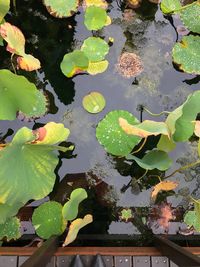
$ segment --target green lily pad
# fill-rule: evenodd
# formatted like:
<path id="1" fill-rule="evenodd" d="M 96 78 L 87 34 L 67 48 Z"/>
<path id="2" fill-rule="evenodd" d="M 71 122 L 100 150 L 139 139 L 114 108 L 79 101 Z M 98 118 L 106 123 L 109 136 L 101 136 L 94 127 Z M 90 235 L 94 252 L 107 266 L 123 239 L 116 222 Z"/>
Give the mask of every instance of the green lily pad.
<path id="1" fill-rule="evenodd" d="M 200 231 L 200 221 L 197 220 L 196 212 L 194 211 L 190 211 L 186 212 L 184 216 L 184 220 L 185 224 L 186 224 L 190 227 L 194 226 L 192 227 L 194 227 L 196 231 Z"/>
<path id="2" fill-rule="evenodd" d="M 107 21 L 107 14 L 105 10 L 103 8 L 95 6 L 91 6 L 87 8 L 85 14 L 85 18 L 84 23 L 88 30 L 99 30 L 101 29 L 106 25 Z"/>
<path id="3" fill-rule="evenodd" d="M 84 97 L 82 102 L 84 109 L 90 113 L 97 113 L 101 112 L 104 108 L 106 104 L 106 102 L 104 96 L 98 92 L 92 92 L 90 93 Z"/>
<path id="4" fill-rule="evenodd" d="M 20 238 L 21 237 L 20 226 L 20 222 L 18 218 L 17 217 L 14 217 L 7 219 L 5 223 L 4 224 L 0 224 L 0 240 L 2 240 L 4 238 L 6 238 L 8 242 L 9 241 L 13 239 L 16 240 Z"/>
<path id="5" fill-rule="evenodd" d="M 44 95 L 39 91 L 37 89 L 34 84 L 29 82 L 24 76 L 14 74 L 8 70 L 0 70 L 0 77 L 1 75 L 0 84 L 0 95 L 1 93 L 0 102 L 0 120 L 14 120 L 16 117 L 16 113 L 20 111 L 27 117 L 39 117 L 45 114 L 46 110 L 46 100 Z"/>
<path id="6" fill-rule="evenodd" d="M 195 126 L 196 125 L 192 122 L 195 121 L 197 115 L 200 111 L 200 104 L 199 106 L 200 100 L 200 91 L 195 91 L 194 93 L 189 95 L 187 99 L 183 104 L 168 115 L 166 122 L 170 131 L 172 135 L 173 140 L 176 142 L 182 142 L 186 141 L 192 136 L 194 131 Z"/>
<path id="7" fill-rule="evenodd" d="M 193 32 L 198 33 L 200 34 L 200 3 L 198 2 L 196 2 L 196 3 L 192 5 L 188 5 L 188 7 L 187 7 L 180 12 L 180 17 L 184 24 L 189 30 Z"/>
<path id="8" fill-rule="evenodd" d="M 190 36 L 184 36 L 181 42 L 176 43 L 172 51 L 173 60 L 175 64 L 177 64 L 179 68 L 185 72 L 192 74 L 200 74 L 200 37 L 198 36 L 188 35 Z"/>
<path id="9" fill-rule="evenodd" d="M 129 208 L 125 208 L 121 210 L 121 214 L 120 219 L 123 221 L 127 222 L 131 219 L 133 219 L 133 217 L 134 217 L 131 209 Z"/>
<path id="10" fill-rule="evenodd" d="M 54 201 L 50 201 L 41 205 L 37 208 L 34 211 L 32 218 L 32 222 L 38 236 L 42 238 L 47 239 L 51 237 L 53 235 L 61 235 L 64 231 L 66 226 L 66 222 L 64 222 L 62 214 L 62 205 L 59 203 Z"/>
<path id="11" fill-rule="evenodd" d="M 10 0 L 1 0 L 0 3 L 0 23 L 1 23 L 4 17 L 8 12 L 10 8 Z"/>
<path id="12" fill-rule="evenodd" d="M 94 75 L 102 73 L 106 71 L 108 67 L 109 63 L 107 60 L 102 60 L 104 61 L 95 62 L 91 62 L 90 60 L 89 65 L 87 71 L 89 74 Z"/>
<path id="13" fill-rule="evenodd" d="M 84 52 L 77 50 L 74 51 L 65 55 L 62 61 L 60 66 L 63 73 L 65 75 L 70 78 L 71 77 L 72 77 L 76 74 L 86 71 L 89 65 L 89 61 L 87 56 L 86 56 Z"/>
<path id="14" fill-rule="evenodd" d="M 107 43 L 102 39 L 98 37 L 88 37 L 84 42 L 81 48 L 81 49 L 88 58 L 89 60 L 93 62 L 97 62 L 103 60 L 104 60 L 105 56 L 107 55 L 109 51 L 109 47 Z"/>
<path id="15" fill-rule="evenodd" d="M 135 117 L 130 113 L 128 111 L 120 110 L 116 110 L 109 112 L 102 121 L 100 121 L 96 129 L 96 136 L 100 144 L 104 146 L 107 152 L 117 156 L 125 156 L 129 154 L 136 145 L 140 142 L 141 138 L 136 136 L 132 136 L 125 133 L 122 129 L 119 124 L 119 118 L 123 118 L 127 120 L 130 124 L 134 125 L 139 123 L 139 122 L 136 117 Z"/>
<path id="16" fill-rule="evenodd" d="M 87 193 L 85 189 L 80 188 L 73 190 L 73 191 L 70 196 L 70 200 L 64 204 L 66 205 L 63 206 L 62 213 L 65 220 L 73 220 L 77 217 L 78 213 L 78 209 L 79 205 L 83 200 L 87 198 Z"/>
<path id="17" fill-rule="evenodd" d="M 169 139 L 169 137 L 165 135 L 161 135 L 161 136 L 157 145 L 158 150 L 164 151 L 168 153 L 169 152 L 175 149 L 176 147 L 176 145 L 172 139 Z"/>
<path id="18" fill-rule="evenodd" d="M 173 13 L 174 11 L 178 11 L 181 7 L 181 5 L 180 0 L 162 0 L 161 4 L 161 8 L 162 12 L 166 14 Z"/>
<path id="19" fill-rule="evenodd" d="M 77 11 L 79 4 L 79 0 L 61 0 L 57 1 L 53 0 L 43 0 L 44 4 L 46 7 L 49 13 L 53 16 L 60 18 L 69 17 L 73 15 Z"/>
<path id="20" fill-rule="evenodd" d="M 144 169 L 149 170 L 157 169 L 163 171 L 169 169 L 172 164 L 172 160 L 171 160 L 166 152 L 157 150 L 153 150 L 148 152 L 147 152 L 143 158 L 141 159 L 137 158 L 137 157 L 132 155 L 128 155 L 126 158 L 129 160 L 133 160 L 136 161 L 139 166 Z"/>
<path id="21" fill-rule="evenodd" d="M 21 128 L 15 135 L 11 143 L 10 143 L 4 148 L 0 150 L 0 203 L 9 203 L 9 205 L 15 205 L 16 202 L 25 203 L 29 200 L 34 199 L 40 199 L 48 195 L 52 191 L 56 177 L 54 171 L 58 163 L 58 158 L 54 150 L 60 150 L 65 151 L 68 149 L 53 145 L 59 142 L 65 141 L 69 134 L 69 130 L 65 128 L 63 124 L 58 124 L 51 122 L 42 127 L 33 132 L 33 131 L 25 127 Z"/>
<path id="22" fill-rule="evenodd" d="M 4 224 L 8 218 L 9 218 L 16 215 L 17 214 L 19 209 L 23 206 L 24 206 L 24 203 L 18 203 L 16 202 L 11 205 L 5 204 L 0 204 L 0 224 Z"/>

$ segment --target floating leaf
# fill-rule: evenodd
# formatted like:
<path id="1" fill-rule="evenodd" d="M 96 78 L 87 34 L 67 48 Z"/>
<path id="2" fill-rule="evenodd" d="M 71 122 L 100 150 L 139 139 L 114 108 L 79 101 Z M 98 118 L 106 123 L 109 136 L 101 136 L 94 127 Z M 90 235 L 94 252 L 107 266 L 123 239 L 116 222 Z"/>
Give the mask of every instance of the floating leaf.
<path id="1" fill-rule="evenodd" d="M 70 196 L 70 200 L 64 204 L 66 205 L 63 206 L 62 213 L 65 220 L 69 220 L 69 221 L 73 220 L 77 217 L 78 213 L 78 209 L 79 205 L 83 200 L 87 198 L 87 191 L 86 193 L 85 189 L 80 188 L 73 190 L 73 191 Z"/>
<path id="2" fill-rule="evenodd" d="M 84 219 L 79 218 L 72 222 L 69 228 L 69 230 L 66 238 L 63 244 L 63 247 L 68 245 L 74 241 L 75 240 L 80 229 L 86 226 L 87 224 L 92 223 L 93 219 L 92 215 L 88 214 L 83 218 Z"/>
<path id="3" fill-rule="evenodd" d="M 104 61 L 94 62 L 89 62 L 89 65 L 87 71 L 89 74 L 94 75 L 102 73 L 106 71 L 108 67 L 109 63 L 107 60 L 102 60 Z"/>
<path id="4" fill-rule="evenodd" d="M 4 17 L 8 12 L 10 8 L 10 0 L 1 0 L 0 3 L 0 23 L 1 23 Z"/>
<path id="5" fill-rule="evenodd" d="M 136 136 L 127 135 L 122 129 L 119 124 L 119 118 L 123 118 L 127 120 L 130 124 L 134 125 L 139 123 L 139 121 L 132 114 L 127 111 L 121 110 L 116 110 L 109 112 L 102 121 L 100 121 L 97 127 L 96 132 L 96 136 L 100 144 L 104 146 L 107 151 L 108 152 L 114 155 L 119 156 L 125 156 L 129 154 L 136 145 L 140 142 L 141 138 Z"/>
<path id="6" fill-rule="evenodd" d="M 176 145 L 173 140 L 168 138 L 169 137 L 165 135 L 161 135 L 161 136 L 157 145 L 157 149 L 160 150 L 167 152 L 167 153 L 175 149 Z"/>
<path id="7" fill-rule="evenodd" d="M 124 208 L 123 210 L 122 208 L 120 219 L 123 221 L 127 222 L 131 219 L 133 218 L 133 214 L 131 209 L 129 208 Z"/>
<path id="8" fill-rule="evenodd" d="M 34 211 L 32 218 L 32 222 L 38 236 L 42 238 L 47 239 L 51 237 L 53 235 L 61 235 L 64 231 L 66 226 L 66 222 L 64 222 L 62 214 L 62 205 L 59 203 L 54 201 L 50 201 L 41 205 L 37 208 Z"/>
<path id="9" fill-rule="evenodd" d="M 200 232 L 200 221 L 197 220 L 196 212 L 194 211 L 187 211 L 184 216 L 184 220 L 185 224 L 186 224 L 190 227 L 194 227 L 195 230 L 199 232 Z"/>
<path id="10" fill-rule="evenodd" d="M 18 218 L 14 217 L 10 218 L 3 224 L 0 224 L 0 240 L 1 240 L 6 237 L 7 241 L 9 241 L 13 239 L 15 240 L 20 238 L 21 237 L 20 226 L 20 222 Z"/>
<path id="11" fill-rule="evenodd" d="M 32 56 L 25 53 L 25 39 L 23 34 L 20 29 L 15 26 L 14 26 L 7 22 L 6 22 L 0 25 L 0 33 L 2 37 L 8 44 L 6 49 L 11 53 L 20 56 L 17 60 L 19 65 L 18 66 L 25 70 L 29 71 L 36 70 L 40 68 L 40 61 Z"/>
<path id="12" fill-rule="evenodd" d="M 102 39 L 98 37 L 88 37 L 84 42 L 81 48 L 82 52 L 83 51 L 90 61 L 95 62 L 103 60 L 108 53 L 109 51 L 109 47 L 107 43 Z"/>
<path id="13" fill-rule="evenodd" d="M 16 202 L 11 205 L 5 204 L 0 204 L 0 224 L 4 224 L 6 221 L 8 219 L 13 216 L 15 216 L 18 212 L 19 209 L 23 206 L 24 206 L 24 203 L 18 203 Z"/>
<path id="14" fill-rule="evenodd" d="M 91 6 L 87 8 L 85 14 L 85 18 L 84 23 L 88 30 L 99 30 L 103 28 L 106 24 L 107 20 L 107 14 L 105 10 L 103 8 L 95 6 Z"/>
<path id="15" fill-rule="evenodd" d="M 162 0 L 161 4 L 161 8 L 162 12 L 166 14 L 173 13 L 174 11 L 178 11 L 181 7 L 181 5 L 180 0 Z"/>
<path id="16" fill-rule="evenodd" d="M 46 100 L 44 95 L 39 91 L 37 89 L 34 84 L 29 82 L 24 76 L 14 74 L 8 70 L 0 70 L 0 77 L 1 75 L 0 84 L 0 91 L 1 95 L 0 100 L 0 120 L 14 120 L 16 117 L 16 113 L 20 111 L 27 117 L 31 118 L 32 117 L 39 117 L 45 114 L 46 110 Z"/>
<path id="17" fill-rule="evenodd" d="M 189 95 L 187 99 L 183 104 L 168 115 L 166 122 L 171 133 L 174 141 L 177 142 L 183 142 L 188 140 L 193 134 L 195 126 L 193 122 L 194 121 L 195 121 L 197 115 L 200 111 L 200 104 L 199 106 L 200 100 L 200 91 L 195 91 L 195 92 Z"/>
<path id="18" fill-rule="evenodd" d="M 134 160 L 140 167 L 144 169 L 149 170 L 157 169 L 163 171 L 168 170 L 172 163 L 172 160 L 171 160 L 166 152 L 157 150 L 153 150 L 148 152 L 147 152 L 143 158 L 141 159 L 137 158 L 137 157 L 132 155 L 128 155 L 126 158 L 129 160 Z"/>
<path id="19" fill-rule="evenodd" d="M 104 0 L 84 0 L 84 4 L 83 5 L 86 9 L 86 7 L 95 6 L 102 8 L 107 9 L 108 5 L 106 1 Z"/>
<path id="20" fill-rule="evenodd" d="M 91 113 L 97 113 L 101 112 L 104 108 L 106 104 L 106 102 L 104 96 L 98 92 L 92 92 L 90 93 L 84 97 L 82 103 L 85 110 Z"/>
<path id="21" fill-rule="evenodd" d="M 192 74 L 200 74 L 200 56 L 199 58 L 200 50 L 200 37 L 198 36 L 188 35 L 190 36 L 184 36 L 181 42 L 176 43 L 172 51 L 172 54 L 174 63 L 178 65 L 180 69 L 184 71 L 185 72 Z"/>
<path id="22" fill-rule="evenodd" d="M 119 118 L 119 124 L 125 132 L 126 133 L 130 135 L 134 135 L 138 136 L 142 138 L 145 138 L 152 135 L 156 136 L 161 134 L 165 135 L 169 137 L 169 131 L 166 124 L 163 122 L 158 122 L 147 120 L 146 120 L 141 123 L 136 125 L 132 125 L 127 122 L 128 121 L 122 118 Z"/>
<path id="23" fill-rule="evenodd" d="M 180 17 L 184 24 L 189 30 L 193 32 L 198 33 L 200 34 L 200 2 L 196 1 L 193 5 L 189 5 L 184 7 L 184 9 L 182 9 L 180 13 Z"/>
<path id="24" fill-rule="evenodd" d="M 69 130 L 63 127 L 64 125 L 50 122 L 52 128 L 51 133 L 52 133 L 51 138 L 47 132 L 48 140 L 49 141 L 39 142 L 37 144 L 38 134 L 25 127 L 21 128 L 15 135 L 11 143 L 1 150 L 0 151 L 0 203 L 8 203 L 12 205 L 17 202 L 24 203 L 31 199 L 40 199 L 48 195 L 52 191 L 56 177 L 54 171 L 58 163 L 58 159 L 56 153 L 53 151 L 60 149 L 64 151 L 68 149 L 53 145 L 64 140 L 69 136 Z M 48 123 L 45 127 L 48 129 Z"/>
<path id="25" fill-rule="evenodd" d="M 151 197 L 153 201 L 155 201 L 157 196 L 160 191 L 169 191 L 173 190 L 178 186 L 178 182 L 170 181 L 161 181 L 161 182 L 154 186 L 153 190 L 151 194 Z"/>
<path id="26" fill-rule="evenodd" d="M 89 61 L 87 56 L 81 51 L 76 50 L 72 52 L 65 55 L 62 61 L 60 66 L 63 73 L 65 75 L 70 78 L 71 77 L 72 77 L 76 74 L 86 71 L 89 65 Z"/>
<path id="27" fill-rule="evenodd" d="M 60 1 L 50 0 L 43 0 L 44 4 L 46 7 L 48 11 L 52 16 L 60 18 L 68 17 L 72 16 L 75 12 L 77 12 L 78 7 L 79 3 L 79 0 L 64 0 Z"/>

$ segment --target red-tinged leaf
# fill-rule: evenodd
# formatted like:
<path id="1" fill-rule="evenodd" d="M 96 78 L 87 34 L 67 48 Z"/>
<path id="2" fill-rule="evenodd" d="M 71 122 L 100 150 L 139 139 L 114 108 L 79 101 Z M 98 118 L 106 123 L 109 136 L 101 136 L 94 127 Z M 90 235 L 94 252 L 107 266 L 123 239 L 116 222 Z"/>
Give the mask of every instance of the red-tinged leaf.
<path id="1" fill-rule="evenodd" d="M 87 224 L 92 223 L 93 219 L 92 215 L 88 214 L 83 218 L 84 219 L 79 218 L 73 221 L 70 226 L 69 229 L 67 236 L 63 244 L 63 247 L 66 246 L 71 243 L 75 240 L 80 229 L 87 225 Z"/>
<path id="2" fill-rule="evenodd" d="M 37 137 L 37 139 L 33 142 L 41 141 L 39 142 L 43 141 L 47 133 L 47 131 L 45 127 L 40 127 L 40 128 L 34 131 L 33 130 L 33 135 L 34 133 Z"/>
<path id="3" fill-rule="evenodd" d="M 172 181 L 162 181 L 155 186 L 154 187 L 154 188 L 151 194 L 151 198 L 155 201 L 157 196 L 160 191 L 168 191 L 173 190 L 178 186 L 178 182 Z"/>

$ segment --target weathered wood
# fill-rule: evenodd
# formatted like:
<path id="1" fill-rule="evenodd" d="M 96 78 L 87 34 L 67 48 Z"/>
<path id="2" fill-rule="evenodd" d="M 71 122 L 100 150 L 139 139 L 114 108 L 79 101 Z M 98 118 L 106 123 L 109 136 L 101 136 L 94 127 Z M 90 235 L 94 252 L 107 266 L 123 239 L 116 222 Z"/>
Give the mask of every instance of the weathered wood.
<path id="1" fill-rule="evenodd" d="M 150 256 L 134 256 L 133 259 L 133 266 L 136 267 L 150 267 L 151 265 L 151 261 Z"/>
<path id="2" fill-rule="evenodd" d="M 114 266 L 117 267 L 132 267 L 132 257 L 128 256 L 115 256 L 114 259 Z"/>
<path id="3" fill-rule="evenodd" d="M 169 261 L 167 257 L 156 257 L 155 256 L 151 257 L 151 259 L 152 267 L 169 267 Z"/>
<path id="4" fill-rule="evenodd" d="M 17 256 L 1 256 L 0 259 L 0 267 L 16 267 L 17 265 Z"/>

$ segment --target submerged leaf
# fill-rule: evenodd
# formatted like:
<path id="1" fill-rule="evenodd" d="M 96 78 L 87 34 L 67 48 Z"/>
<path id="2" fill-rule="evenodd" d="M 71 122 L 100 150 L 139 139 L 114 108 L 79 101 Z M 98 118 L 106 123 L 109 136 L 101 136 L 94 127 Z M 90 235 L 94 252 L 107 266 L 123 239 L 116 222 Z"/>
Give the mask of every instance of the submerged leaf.
<path id="1" fill-rule="evenodd" d="M 15 26 L 14 26 L 7 22 L 6 22 L 0 25 L 0 33 L 2 37 L 8 44 L 6 49 L 12 54 L 15 54 L 19 56 L 17 60 L 18 62 L 18 66 L 23 69 L 29 71 L 37 70 L 41 67 L 40 65 L 40 61 L 32 56 L 25 53 L 25 39 L 23 34 L 20 29 Z"/>
<path id="2" fill-rule="evenodd" d="M 130 113 L 128 111 L 120 110 L 116 110 L 109 112 L 102 121 L 100 121 L 96 129 L 96 136 L 100 144 L 104 146 L 107 151 L 108 152 L 114 155 L 119 156 L 125 156 L 129 154 L 136 145 L 140 142 L 141 138 L 136 136 L 132 136 L 125 133 L 122 129 L 119 124 L 119 118 L 123 118 L 127 120 L 130 124 L 135 125 L 139 123 L 139 122 L 136 117 L 135 117 Z"/>
<path id="3" fill-rule="evenodd" d="M 14 217 L 7 219 L 5 223 L 4 224 L 0 224 L 0 240 L 2 240 L 4 238 L 6 238 L 8 242 L 9 241 L 13 239 L 15 240 L 20 238 L 21 237 L 20 226 L 20 222 L 18 218 L 17 217 Z"/>
<path id="4" fill-rule="evenodd" d="M 84 23 L 88 30 L 99 30 L 103 28 L 106 24 L 107 20 L 107 15 L 106 11 L 102 8 L 97 6 L 91 6 L 87 8 L 85 14 L 85 18 Z"/>
<path id="5" fill-rule="evenodd" d="M 0 100 L 0 120 L 15 120 L 17 112 L 22 112 L 25 116 L 29 118 L 34 117 L 40 117 L 46 113 L 46 100 L 44 95 L 39 91 L 37 89 L 34 84 L 29 82 L 24 76 L 14 74 L 8 70 L 0 70 L 0 77 L 1 75 L 0 84 L 0 91 L 1 95 Z"/>
<path id="6" fill-rule="evenodd" d="M 41 205 L 37 208 L 34 211 L 32 218 L 32 222 L 38 236 L 42 238 L 47 239 L 51 237 L 53 235 L 61 235 L 64 231 L 66 226 L 66 222 L 64 222 L 62 214 L 62 205 L 59 203 L 54 201 L 50 201 Z"/>
<path id="7" fill-rule="evenodd" d="M 167 14 L 172 13 L 179 10 L 181 7 L 181 5 L 180 0 L 162 0 L 161 5 L 161 9 L 163 13 Z"/>
<path id="8" fill-rule="evenodd" d="M 151 194 L 151 199 L 152 197 L 153 201 L 155 201 L 157 196 L 160 191 L 168 191 L 173 190 L 179 185 L 178 182 L 170 181 L 161 181 L 161 182 L 154 186 L 153 190 Z"/>
<path id="9" fill-rule="evenodd" d="M 63 206 L 62 213 L 65 220 L 69 220 L 69 221 L 73 220 L 77 217 L 78 213 L 78 209 L 79 205 L 83 200 L 87 198 L 87 194 L 86 190 L 81 188 L 76 188 L 78 189 L 73 190 L 70 196 L 70 200 L 64 204 L 66 205 Z"/>
<path id="10" fill-rule="evenodd" d="M 15 135 L 11 143 L 1 150 L 0 151 L 0 203 L 8 203 L 12 205 L 17 202 L 25 203 L 31 199 L 40 199 L 47 196 L 52 190 L 55 182 L 56 176 L 54 172 L 59 160 L 54 150 L 61 149 L 63 148 L 61 147 L 53 145 L 61 141 L 65 141 L 69 134 L 69 130 L 54 123 L 50 123 L 51 127 L 51 138 L 47 132 L 48 141 L 41 143 L 37 142 L 38 134 L 25 127 L 21 128 Z"/>
<path id="11" fill-rule="evenodd" d="M 79 3 L 79 0 L 64 0 L 60 1 L 56 0 L 43 0 L 44 4 L 46 7 L 48 11 L 52 16 L 60 18 L 68 17 L 72 16 L 75 12 L 77 12 L 78 7 Z"/>
<path id="12" fill-rule="evenodd" d="M 98 92 L 92 92 L 90 93 L 84 97 L 82 103 L 85 110 L 91 113 L 97 113 L 101 112 L 104 108 L 106 104 L 104 96 Z"/>
<path id="13" fill-rule="evenodd" d="M 76 74 L 86 71 L 89 65 L 89 61 L 87 56 L 86 56 L 84 52 L 76 50 L 72 52 L 65 55 L 62 61 L 60 66 L 63 73 L 65 75 L 70 78 L 71 77 L 72 77 Z"/>
<path id="14" fill-rule="evenodd" d="M 188 35 L 190 36 L 184 36 L 181 42 L 176 43 L 172 51 L 173 60 L 175 64 L 177 64 L 179 68 L 185 72 L 192 74 L 200 74 L 200 37 L 198 36 Z"/>
<path id="15" fill-rule="evenodd" d="M 171 160 L 166 152 L 157 150 L 153 150 L 148 152 L 147 152 L 143 158 L 141 159 L 137 158 L 137 157 L 132 155 L 128 155 L 126 158 L 129 160 L 134 160 L 140 167 L 144 169 L 149 170 L 157 169 L 163 171 L 168 170 L 172 163 L 172 160 Z"/>
<path id="16" fill-rule="evenodd" d="M 184 24 L 189 30 L 193 32 L 198 33 L 200 34 L 200 2 L 197 1 L 192 5 L 185 6 L 183 10 L 181 10 L 180 15 L 180 17 Z"/>
<path id="17" fill-rule="evenodd" d="M 83 218 L 84 219 L 79 218 L 72 222 L 69 228 L 69 230 L 66 238 L 63 244 L 63 247 L 68 245 L 74 241 L 75 240 L 80 229 L 84 227 L 88 224 L 93 222 L 93 218 L 92 215 L 88 214 Z"/>
<path id="18" fill-rule="evenodd" d="M 163 122 L 158 122 L 147 120 L 146 120 L 141 123 L 136 125 L 132 125 L 127 122 L 128 121 L 122 118 L 119 118 L 119 123 L 122 128 L 126 133 L 130 135 L 134 135 L 138 136 L 142 138 L 145 138 L 152 135 L 156 136 L 161 134 L 165 135 L 169 137 L 169 131 L 166 124 Z"/>
<path id="19" fill-rule="evenodd" d="M 97 62 L 103 60 L 104 60 L 105 56 L 107 55 L 109 51 L 109 47 L 107 43 L 102 39 L 98 37 L 88 37 L 84 42 L 81 48 L 81 49 L 91 62 Z"/>

